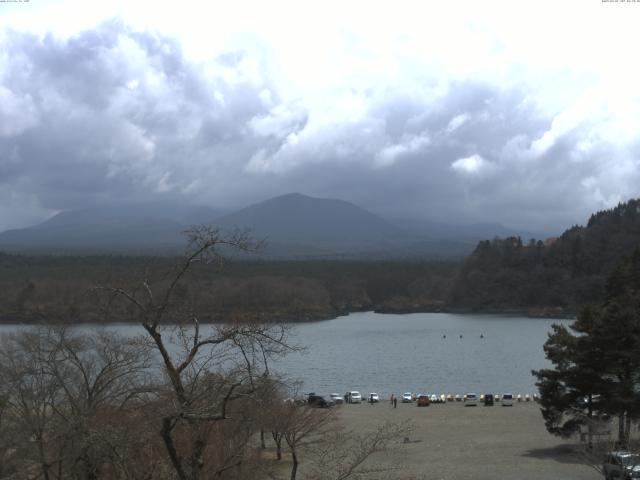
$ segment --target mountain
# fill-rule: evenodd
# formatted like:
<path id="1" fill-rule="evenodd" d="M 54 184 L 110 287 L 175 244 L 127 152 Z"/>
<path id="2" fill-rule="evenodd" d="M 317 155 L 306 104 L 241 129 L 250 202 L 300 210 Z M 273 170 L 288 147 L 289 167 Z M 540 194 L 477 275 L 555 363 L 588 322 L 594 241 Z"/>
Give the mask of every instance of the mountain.
<path id="1" fill-rule="evenodd" d="M 255 238 L 263 238 L 267 240 L 267 254 L 277 256 L 302 255 L 313 256 L 336 255 L 385 250 L 400 246 L 406 242 L 405 232 L 387 221 L 358 206 L 343 200 L 315 198 L 297 193 L 292 193 L 270 199 L 247 207 L 218 219 L 216 224 L 226 229 L 250 229 Z"/>
<path id="2" fill-rule="evenodd" d="M 43 223 L 27 228 L 11 230 L 0 233 L 0 247 L 9 250 L 34 251 L 53 251 L 80 250 L 89 252 L 104 251 L 156 251 L 161 250 L 174 251 L 185 244 L 180 232 L 190 225 L 204 223 L 210 223 L 220 216 L 220 212 L 207 207 L 191 206 L 161 202 L 153 203 L 93 208 L 61 212 Z"/>
<path id="3" fill-rule="evenodd" d="M 266 240 L 266 247 L 259 252 L 263 258 L 282 259 L 348 259 L 461 258 L 471 253 L 479 239 L 513 232 L 497 224 L 460 226 L 418 221 L 391 222 L 349 202 L 333 199 L 315 198 L 297 193 L 291 193 L 266 200 L 227 214 L 210 208 L 165 202 L 83 209 L 63 212 L 40 224 L 26 228 L 0 232 L 0 249 L 11 251 L 54 253 L 100 253 L 111 252 L 148 254 L 181 252 L 184 246 L 182 231 L 194 224 L 212 224 L 227 231 L 249 229 L 253 238 Z"/>

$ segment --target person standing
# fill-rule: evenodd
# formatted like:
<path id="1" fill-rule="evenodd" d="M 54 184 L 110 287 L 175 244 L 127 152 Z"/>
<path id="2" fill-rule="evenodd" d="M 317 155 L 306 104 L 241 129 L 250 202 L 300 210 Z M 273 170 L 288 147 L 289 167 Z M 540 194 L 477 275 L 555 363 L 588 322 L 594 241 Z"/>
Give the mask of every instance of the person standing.
<path id="1" fill-rule="evenodd" d="M 394 398 L 394 394 L 391 394 L 390 399 L 390 405 L 393 406 Z"/>
<path id="2" fill-rule="evenodd" d="M 394 396 L 393 402 L 394 408 L 397 408 L 397 397 Z"/>

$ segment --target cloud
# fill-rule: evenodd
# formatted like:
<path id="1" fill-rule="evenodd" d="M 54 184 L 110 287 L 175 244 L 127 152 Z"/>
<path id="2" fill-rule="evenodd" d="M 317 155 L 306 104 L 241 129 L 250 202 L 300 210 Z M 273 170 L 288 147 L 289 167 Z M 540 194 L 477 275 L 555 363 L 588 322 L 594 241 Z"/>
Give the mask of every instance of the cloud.
<path id="1" fill-rule="evenodd" d="M 424 134 L 420 135 L 404 135 L 400 142 L 385 147 L 375 156 L 376 164 L 381 167 L 388 167 L 393 165 L 398 158 L 409 154 L 413 154 L 422 150 L 429 145 L 430 141 L 429 137 Z"/>
<path id="2" fill-rule="evenodd" d="M 308 40 L 303 27 L 297 48 L 286 47 L 287 36 L 239 35 L 239 40 L 211 46 L 211 54 L 187 52 L 180 38 L 115 19 L 69 35 L 3 30 L 0 45 L 0 208 L 0 230 L 65 209 L 166 197 L 221 207 L 235 207 L 292 191 L 348 200 L 389 216 L 413 216 L 450 221 L 498 221 L 520 227 L 558 229 L 585 220 L 588 213 L 640 193 L 640 138 L 633 126 L 640 123 L 640 101 L 611 100 L 601 84 L 588 80 L 577 89 L 573 77 L 563 83 L 562 75 L 500 70 L 493 78 L 478 61 L 477 68 L 428 49 L 429 44 L 365 34 L 328 33 L 326 43 Z M 484 38 L 474 47 L 491 66 L 506 54 L 489 32 L 464 30 L 463 39 Z"/>
<path id="3" fill-rule="evenodd" d="M 451 164 L 451 168 L 457 172 L 466 175 L 479 175 L 491 168 L 491 164 L 479 155 L 475 154 L 468 157 L 458 159 Z"/>

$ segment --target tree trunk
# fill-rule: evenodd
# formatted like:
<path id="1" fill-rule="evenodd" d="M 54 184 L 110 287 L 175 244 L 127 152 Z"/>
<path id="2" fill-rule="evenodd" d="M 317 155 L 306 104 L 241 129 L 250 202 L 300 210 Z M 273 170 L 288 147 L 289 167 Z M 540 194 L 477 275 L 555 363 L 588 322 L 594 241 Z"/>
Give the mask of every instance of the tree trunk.
<path id="1" fill-rule="evenodd" d="M 588 426 L 588 447 L 590 451 L 593 447 L 592 421 L 593 409 L 592 398 L 592 394 L 588 394 L 588 419 L 589 417 Z"/>
<path id="2" fill-rule="evenodd" d="M 620 412 L 618 416 L 618 443 L 620 448 L 621 448 L 626 445 L 625 444 L 625 416 L 624 412 Z"/>
<path id="3" fill-rule="evenodd" d="M 282 447 L 281 449 L 282 436 L 280 433 L 273 431 L 272 436 L 276 445 L 276 450 L 277 460 L 281 460 L 282 458 Z"/>
<path id="4" fill-rule="evenodd" d="M 627 413 L 626 411 L 625 426 L 625 445 L 628 449 L 630 443 L 631 431 L 631 416 L 628 411 Z"/>
<path id="5" fill-rule="evenodd" d="M 171 417 L 165 417 L 163 420 L 163 427 L 161 431 L 161 435 L 165 444 L 167 450 L 172 464 L 180 480 L 189 480 L 183 468 L 182 463 L 173 441 L 172 433 L 173 426 Z"/>
<path id="6" fill-rule="evenodd" d="M 261 449 L 266 449 L 265 437 L 265 433 L 263 429 L 260 429 L 260 435 Z"/>
<path id="7" fill-rule="evenodd" d="M 44 441 L 41 436 L 38 436 L 37 441 L 42 471 L 43 478 L 46 480 L 50 480 L 49 471 L 49 466 L 46 461 L 45 457 L 44 444 L 43 446 Z"/>
<path id="8" fill-rule="evenodd" d="M 201 474 L 204 468 L 204 452 L 206 445 L 206 439 L 202 437 L 202 433 L 198 431 L 193 433 L 193 437 L 192 444 L 193 444 L 192 467 L 191 480 L 198 480 L 201 478 Z M 192 429 L 196 427 L 191 426 Z"/>
<path id="9" fill-rule="evenodd" d="M 298 466 L 298 459 L 297 454 L 295 448 L 291 448 L 292 460 L 292 467 L 290 480 L 295 480 L 296 478 Z"/>

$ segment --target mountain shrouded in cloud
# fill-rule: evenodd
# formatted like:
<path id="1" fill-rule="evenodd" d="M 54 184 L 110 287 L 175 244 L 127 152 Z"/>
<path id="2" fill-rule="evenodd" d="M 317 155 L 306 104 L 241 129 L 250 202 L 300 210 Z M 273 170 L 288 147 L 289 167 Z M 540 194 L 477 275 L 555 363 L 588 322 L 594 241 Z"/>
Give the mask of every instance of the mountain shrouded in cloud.
<path id="1" fill-rule="evenodd" d="M 326 45 L 311 44 L 300 25 L 295 28 L 300 49 L 286 58 L 273 31 L 233 36 L 222 46 L 212 40 L 211 55 L 192 56 L 185 49 L 187 41 L 178 34 L 128 23 L 126 15 L 66 34 L 7 26 L 0 31 L 0 230 L 27 226 L 60 211 L 162 200 L 231 209 L 290 191 L 350 201 L 388 217 L 457 222 L 499 222 L 515 227 L 550 231 L 585 220 L 587 213 L 639 194 L 640 136 L 626 127 L 640 119 L 640 103 L 634 95 L 629 102 L 612 101 L 591 77 L 563 77 L 554 70 L 529 72 L 515 64 L 488 72 L 470 58 L 485 43 L 470 44 L 465 69 L 442 63 L 451 41 L 439 47 L 406 42 L 377 47 L 366 42 L 373 37 L 349 32 L 326 36 Z M 487 41 L 487 61 L 511 54 L 509 42 Z M 334 65 L 337 70 L 322 76 L 316 65 Z M 478 28 L 467 33 L 481 39 L 493 38 Z M 297 70 L 287 61 L 293 58 L 307 62 Z M 302 74 L 305 67 L 319 74 L 316 80 Z M 295 82 L 303 77 L 306 90 Z M 557 95 L 550 86 L 557 79 Z M 207 38 L 199 46 L 205 52 Z"/>

